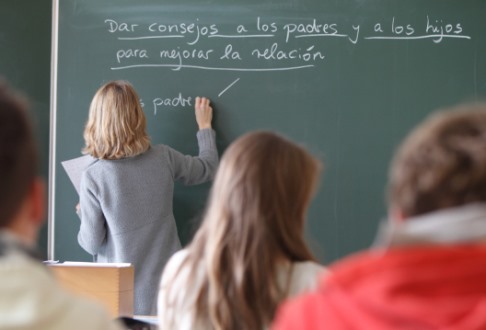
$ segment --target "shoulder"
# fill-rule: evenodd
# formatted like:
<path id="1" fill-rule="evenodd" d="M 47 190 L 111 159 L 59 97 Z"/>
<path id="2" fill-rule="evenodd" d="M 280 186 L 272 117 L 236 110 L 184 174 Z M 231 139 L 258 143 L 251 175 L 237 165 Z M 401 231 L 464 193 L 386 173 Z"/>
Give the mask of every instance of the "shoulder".
<path id="1" fill-rule="evenodd" d="M 174 305 L 168 306 L 166 301 L 171 301 L 181 308 L 187 301 L 185 295 L 191 291 L 186 290 L 186 281 L 189 274 L 185 270 L 185 275 L 178 273 L 181 265 L 187 257 L 188 251 L 184 249 L 177 252 L 170 258 L 165 267 L 162 275 L 159 288 L 158 299 L 159 318 L 163 320 L 174 313 Z M 179 314 L 183 312 L 183 310 L 179 310 Z"/>
<path id="2" fill-rule="evenodd" d="M 194 287 L 189 287 L 188 279 L 199 281 L 200 277 L 196 274 L 190 273 L 189 268 L 185 266 L 181 267 L 188 256 L 189 252 L 186 248 L 177 252 L 171 257 L 164 270 L 158 296 L 158 317 L 160 328 L 183 329 L 209 329 L 209 327 L 200 325 L 199 321 L 193 319 L 193 313 L 197 291 Z"/>
<path id="3" fill-rule="evenodd" d="M 313 261 L 304 261 L 302 262 L 297 262 L 293 263 L 294 273 L 294 274 L 303 275 L 307 275 L 305 274 L 312 275 L 319 274 L 323 272 L 327 272 L 327 268 L 320 264 Z"/>
<path id="4" fill-rule="evenodd" d="M 75 329 L 121 329 L 111 319 L 103 307 L 83 298 L 72 295 L 60 287 L 50 269 L 39 262 L 24 256 L 16 255 L 3 260 L 0 264 L 0 275 L 2 279 L 0 284 L 3 297 L 11 302 L 8 306 L 8 311 L 2 306 L 2 314 L 9 315 L 10 320 L 3 320 L 14 324 L 18 321 L 24 324 L 37 324 L 41 322 L 46 325 L 45 329 L 53 328 L 58 329 L 64 328 Z M 23 309 L 22 320 L 15 319 L 19 309 Z"/>
<path id="5" fill-rule="evenodd" d="M 186 258 L 188 254 L 188 250 L 186 249 L 182 249 L 177 252 L 171 256 L 171 257 L 165 266 L 163 272 L 162 279 L 162 283 L 164 283 L 170 278 L 172 278 L 179 269 L 182 264 Z"/>
<path id="6" fill-rule="evenodd" d="M 150 151 L 151 155 L 156 158 L 161 159 L 166 159 L 170 157 L 170 155 L 169 155 L 174 149 L 166 145 L 162 144 L 159 144 L 151 146 Z"/>
<path id="7" fill-rule="evenodd" d="M 103 161 L 98 159 L 95 159 L 89 166 L 85 168 L 81 175 L 82 181 L 90 181 L 95 180 L 102 174 L 104 170 Z"/>
<path id="8" fill-rule="evenodd" d="M 167 145 L 162 144 L 158 144 L 153 146 L 152 147 L 153 152 L 160 155 L 160 154 L 164 154 L 165 155 L 169 153 L 174 153 L 172 152 L 180 153 L 180 152 L 173 148 Z"/>
<path id="9" fill-rule="evenodd" d="M 179 265 L 184 261 L 187 256 L 189 252 L 187 249 L 182 249 L 174 253 L 170 259 L 170 263 Z"/>
<path id="10" fill-rule="evenodd" d="M 272 329 L 277 330 L 306 329 L 326 329 L 337 328 L 329 322 L 327 322 L 327 316 L 333 312 L 329 307 L 325 298 L 318 292 L 309 292 L 285 301 L 280 305 L 277 312 L 272 325 Z"/>
<path id="11" fill-rule="evenodd" d="M 329 308 L 325 306 L 326 302 L 320 291 L 318 289 L 321 278 L 327 276 L 328 272 L 327 268 L 315 262 L 308 261 L 306 262 L 294 262 L 293 267 L 292 278 L 290 282 L 290 287 L 287 295 L 287 299 L 282 303 L 278 309 L 276 316 L 272 325 L 272 329 L 284 330 L 297 329 L 322 329 L 323 325 L 320 321 L 324 316 Z"/>
<path id="12" fill-rule="evenodd" d="M 313 290 L 317 288 L 319 280 L 322 276 L 326 276 L 328 270 L 323 266 L 315 262 L 309 261 L 304 262 L 296 262 L 292 264 L 292 270 L 291 275 L 289 292 L 289 296 L 293 296 L 304 292 Z"/>
<path id="13" fill-rule="evenodd" d="M 156 153 L 162 153 L 166 152 L 169 147 L 163 144 L 156 144 L 151 146 L 150 151 Z"/>

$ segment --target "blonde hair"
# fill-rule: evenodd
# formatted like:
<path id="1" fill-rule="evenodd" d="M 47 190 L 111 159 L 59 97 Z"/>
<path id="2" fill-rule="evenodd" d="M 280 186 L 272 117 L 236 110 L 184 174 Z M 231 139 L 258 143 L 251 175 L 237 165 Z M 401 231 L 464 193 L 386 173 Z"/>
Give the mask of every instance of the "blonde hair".
<path id="1" fill-rule="evenodd" d="M 459 206 L 476 202 L 486 202 L 486 104 L 476 104 L 463 106 L 447 111 L 437 112 L 425 121 L 410 134 L 396 154 L 391 167 L 389 183 L 389 202 L 391 207 L 402 212 L 407 218 L 446 208 Z"/>
<path id="2" fill-rule="evenodd" d="M 150 140 L 146 132 L 146 119 L 137 94 L 132 85 L 126 81 L 117 80 L 109 82 L 99 88 L 94 96 L 90 106 L 89 117 L 85 127 L 84 133 L 85 145 L 83 152 L 97 158 L 104 159 L 117 159 L 134 156 L 144 152 L 150 147 Z"/>
<path id="3" fill-rule="evenodd" d="M 201 320 L 215 329 L 260 329 L 270 324 L 279 303 L 285 298 L 287 288 L 282 288 L 277 281 L 277 267 L 283 262 L 315 260 L 304 240 L 304 231 L 306 212 L 314 192 L 321 164 L 303 148 L 277 134 L 262 131 L 247 134 L 235 141 L 224 153 L 211 192 L 208 207 L 201 226 L 188 248 L 188 255 L 173 278 L 168 280 L 166 305 L 177 311 L 179 306 L 174 306 L 175 301 L 169 301 L 171 296 L 171 283 L 175 281 L 181 269 L 188 268 L 190 274 L 203 273 L 203 281 L 192 276 L 188 278 L 187 289 L 195 300 L 189 303 L 194 309 L 193 320 Z M 175 320 L 166 320 L 171 329 Z"/>

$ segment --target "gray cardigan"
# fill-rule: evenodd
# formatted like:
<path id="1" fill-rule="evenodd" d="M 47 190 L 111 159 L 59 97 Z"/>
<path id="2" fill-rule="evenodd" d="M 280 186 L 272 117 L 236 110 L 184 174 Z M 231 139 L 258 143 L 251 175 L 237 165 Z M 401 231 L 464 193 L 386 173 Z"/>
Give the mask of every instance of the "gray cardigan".
<path id="1" fill-rule="evenodd" d="M 172 254 L 181 248 L 173 212 L 173 202 L 174 180 L 180 180 L 186 184 L 198 184 L 212 179 L 218 164 L 218 156 L 215 141 L 215 132 L 211 129 L 204 129 L 197 132 L 199 157 L 186 156 L 166 145 L 155 145 L 141 155 L 118 160 L 96 160 L 83 174 L 80 190 L 80 215 L 81 222 L 78 238 L 79 244 L 99 262 L 129 262 L 135 266 L 135 281 L 134 314 L 139 315 L 156 315 L 156 298 L 161 273 L 165 264 Z"/>

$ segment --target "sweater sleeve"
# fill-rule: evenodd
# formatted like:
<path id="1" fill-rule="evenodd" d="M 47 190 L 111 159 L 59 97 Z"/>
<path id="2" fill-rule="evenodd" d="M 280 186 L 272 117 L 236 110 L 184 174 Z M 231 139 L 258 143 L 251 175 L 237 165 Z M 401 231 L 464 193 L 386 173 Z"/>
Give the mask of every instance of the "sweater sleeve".
<path id="1" fill-rule="evenodd" d="M 85 173 L 82 178 L 80 188 L 80 211 L 78 214 L 81 220 L 80 230 L 78 234 L 78 242 L 82 248 L 92 255 L 96 255 L 98 252 L 106 237 L 106 223 L 100 204 L 100 202 L 95 192 L 95 188 L 94 181 Z"/>
<path id="2" fill-rule="evenodd" d="M 199 156 L 193 156 L 185 155 L 171 148 L 168 148 L 168 155 L 169 161 L 175 180 L 179 180 L 188 185 L 199 184 L 211 180 L 214 176 L 219 160 L 216 146 L 214 130 L 209 128 L 207 129 L 198 130 L 197 136 L 199 149 Z"/>

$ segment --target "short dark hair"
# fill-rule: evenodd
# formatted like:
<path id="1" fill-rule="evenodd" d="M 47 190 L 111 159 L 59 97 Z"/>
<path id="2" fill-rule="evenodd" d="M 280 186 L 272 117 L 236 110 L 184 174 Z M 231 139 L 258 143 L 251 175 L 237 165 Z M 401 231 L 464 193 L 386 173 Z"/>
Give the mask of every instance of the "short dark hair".
<path id="1" fill-rule="evenodd" d="M 445 111 L 437 112 L 416 128 L 403 143 L 396 155 L 391 167 L 389 186 L 389 197 L 390 207 L 401 211 L 406 218 L 411 217 L 446 208 L 460 206 L 472 203 L 486 203 L 486 104 L 469 104 Z"/>
<path id="2" fill-rule="evenodd" d="M 32 125 L 27 113 L 28 106 L 26 100 L 9 88 L 6 83 L 0 80 L 0 228 L 8 226 L 26 196 L 37 173 L 38 158 L 37 151 L 33 135 Z"/>

